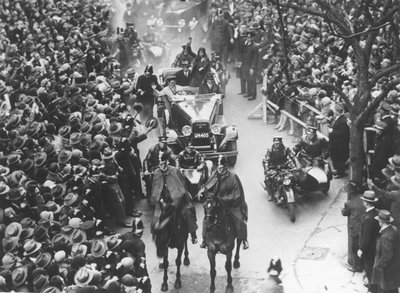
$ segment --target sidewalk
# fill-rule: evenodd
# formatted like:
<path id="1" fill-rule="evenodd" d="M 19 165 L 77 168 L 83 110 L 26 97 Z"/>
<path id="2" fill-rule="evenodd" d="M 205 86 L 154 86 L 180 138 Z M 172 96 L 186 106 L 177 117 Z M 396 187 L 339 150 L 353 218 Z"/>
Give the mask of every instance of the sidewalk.
<path id="1" fill-rule="evenodd" d="M 363 284 L 363 273 L 353 273 L 347 270 L 346 266 L 347 258 L 347 217 L 341 216 L 341 209 L 347 199 L 345 193 L 341 192 L 341 188 L 329 208 L 323 216 L 315 229 L 296 258 L 294 265 L 294 272 L 298 287 L 302 288 L 303 292 L 310 293 L 330 292 L 339 293 L 350 293 L 367 292 L 367 288 Z M 291 293 L 289 281 L 286 291 Z M 347 183 L 343 180 L 340 184 L 343 186 Z"/>

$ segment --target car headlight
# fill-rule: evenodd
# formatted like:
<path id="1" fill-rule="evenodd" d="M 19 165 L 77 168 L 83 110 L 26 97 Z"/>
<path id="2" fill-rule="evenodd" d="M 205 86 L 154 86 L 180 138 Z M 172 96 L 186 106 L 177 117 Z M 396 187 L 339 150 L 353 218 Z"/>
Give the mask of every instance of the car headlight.
<path id="1" fill-rule="evenodd" d="M 190 126 L 188 125 L 186 125 L 182 127 L 182 134 L 185 136 L 190 136 L 192 134 L 192 130 Z"/>
<path id="2" fill-rule="evenodd" d="M 211 131 L 214 135 L 216 134 L 220 134 L 221 132 L 221 126 L 218 124 L 213 124 L 211 127 Z"/>

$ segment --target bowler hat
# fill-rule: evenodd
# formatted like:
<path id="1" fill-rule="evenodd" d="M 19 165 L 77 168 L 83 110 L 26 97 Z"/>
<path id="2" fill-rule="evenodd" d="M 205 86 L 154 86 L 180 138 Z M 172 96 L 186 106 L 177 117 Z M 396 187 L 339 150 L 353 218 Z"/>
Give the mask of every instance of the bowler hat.
<path id="1" fill-rule="evenodd" d="M 389 164 L 381 171 L 382 173 L 386 178 L 386 179 L 390 179 L 391 177 L 395 175 L 396 172 L 395 171 L 394 167 L 390 164 Z"/>
<path id="2" fill-rule="evenodd" d="M 10 154 L 8 157 L 8 165 L 10 166 L 14 166 L 19 164 L 20 162 L 21 156 L 18 154 Z"/>
<path id="3" fill-rule="evenodd" d="M 3 256 L 2 261 L 2 266 L 7 270 L 13 269 L 16 265 L 18 261 L 17 257 L 13 254 L 11 253 L 7 253 Z"/>
<path id="4" fill-rule="evenodd" d="M 40 152 L 35 154 L 34 163 L 35 167 L 39 167 L 45 164 L 45 163 L 47 159 L 47 154 L 44 152 Z"/>
<path id="5" fill-rule="evenodd" d="M 386 128 L 388 127 L 386 126 L 388 126 L 386 122 L 379 120 L 377 120 L 374 126 L 377 129 L 382 130 Z"/>
<path id="6" fill-rule="evenodd" d="M 87 238 L 85 231 L 83 231 L 79 229 L 75 229 L 70 236 L 69 242 L 70 241 L 72 243 L 80 243 L 84 242 Z"/>
<path id="7" fill-rule="evenodd" d="M 52 259 L 52 257 L 50 253 L 48 252 L 43 252 L 37 257 L 35 263 L 37 267 L 39 267 L 46 268 L 50 263 Z"/>
<path id="8" fill-rule="evenodd" d="M 122 240 L 120 239 L 115 235 L 111 235 L 104 240 L 106 240 L 107 246 L 109 250 L 113 250 L 119 246 L 121 244 Z"/>
<path id="9" fill-rule="evenodd" d="M 99 258 L 103 256 L 107 250 L 108 249 L 107 244 L 104 239 L 95 239 L 93 243 L 92 242 L 91 253 L 95 258 Z"/>
<path id="10" fill-rule="evenodd" d="M 69 125 L 66 125 L 62 126 L 59 130 L 59 134 L 63 137 L 65 138 L 66 137 L 70 134 L 71 128 Z"/>
<path id="11" fill-rule="evenodd" d="M 23 172 L 27 172 L 29 171 L 33 168 L 34 164 L 34 162 L 30 159 L 28 158 L 24 160 L 21 165 L 21 170 L 25 171 Z"/>
<path id="12" fill-rule="evenodd" d="M 20 236 L 20 240 L 22 243 L 27 239 L 32 237 L 34 233 L 34 229 L 30 227 L 26 227 L 28 228 L 23 228 L 23 229 Z"/>
<path id="13" fill-rule="evenodd" d="M 93 270 L 89 268 L 84 266 L 85 267 L 81 267 L 75 274 L 74 279 L 75 284 L 79 287 L 84 287 L 86 286 L 92 281 L 93 277 Z"/>
<path id="14" fill-rule="evenodd" d="M 388 223 L 393 222 L 393 220 L 394 220 L 389 211 L 385 210 L 379 210 L 378 216 L 375 217 L 375 219 L 381 222 Z"/>
<path id="15" fill-rule="evenodd" d="M 114 152 L 110 149 L 112 148 L 105 148 L 103 152 L 103 159 L 112 159 L 114 156 Z"/>
<path id="16" fill-rule="evenodd" d="M 67 244 L 69 240 L 69 238 L 67 235 L 63 234 L 59 233 L 61 234 L 57 234 L 52 238 L 51 242 L 52 244 L 52 248 L 53 246 L 55 250 L 62 250 Z"/>
<path id="17" fill-rule="evenodd" d="M 51 189 L 51 193 L 54 198 L 56 199 L 60 198 L 65 194 L 66 190 L 66 186 L 63 184 L 57 184 Z"/>
<path id="18" fill-rule="evenodd" d="M 3 252 L 6 253 L 13 251 L 18 245 L 18 238 L 16 237 L 9 237 L 7 236 L 3 238 L 2 241 Z"/>
<path id="19" fill-rule="evenodd" d="M 126 73 L 127 77 L 134 77 L 136 72 L 134 68 L 130 68 L 128 69 L 127 69 Z"/>
<path id="20" fill-rule="evenodd" d="M 80 255 L 85 256 L 87 253 L 87 249 L 89 248 L 85 245 L 80 243 L 75 243 L 72 245 L 71 252 L 71 256 L 75 256 Z"/>
<path id="21" fill-rule="evenodd" d="M 35 240 L 41 242 L 48 236 L 48 232 L 46 228 L 44 226 L 40 225 L 39 225 L 34 228 L 33 235 Z"/>
<path id="22" fill-rule="evenodd" d="M 392 167 L 396 170 L 400 170 L 400 156 L 398 155 L 396 155 L 388 159 L 389 162 Z"/>
<path id="23" fill-rule="evenodd" d="M 110 132 L 109 130 L 110 135 L 115 135 L 119 133 L 121 131 L 122 127 L 121 123 L 115 122 L 116 123 L 111 123 L 110 128 Z"/>
<path id="24" fill-rule="evenodd" d="M 59 153 L 58 158 L 58 162 L 61 164 L 65 164 L 71 159 L 72 155 L 73 154 L 69 151 L 67 150 L 63 150 Z"/>
<path id="25" fill-rule="evenodd" d="M 47 285 L 49 280 L 49 276 L 45 274 L 38 274 L 33 280 L 33 282 L 34 290 L 38 292 L 42 291 Z"/>
<path id="26" fill-rule="evenodd" d="M 78 198 L 78 194 L 77 193 L 73 193 L 71 192 L 67 194 L 64 199 L 64 204 L 65 206 L 69 206 L 76 202 Z"/>
<path id="27" fill-rule="evenodd" d="M 22 231 L 22 227 L 20 223 L 16 222 L 12 222 L 6 227 L 5 234 L 6 237 L 12 237 L 19 238 Z"/>
<path id="28" fill-rule="evenodd" d="M 75 132 L 71 134 L 70 139 L 69 141 L 71 145 L 75 145 L 80 143 L 81 137 L 81 133 L 79 132 Z"/>
<path id="29" fill-rule="evenodd" d="M 0 195 L 5 195 L 10 191 L 10 187 L 7 185 L 2 181 L 0 183 Z"/>
<path id="30" fill-rule="evenodd" d="M 26 266 L 22 266 L 15 269 L 13 271 L 11 275 L 12 284 L 14 285 L 14 289 L 15 288 L 21 287 L 24 284 L 27 279 L 28 275 L 27 267 Z"/>

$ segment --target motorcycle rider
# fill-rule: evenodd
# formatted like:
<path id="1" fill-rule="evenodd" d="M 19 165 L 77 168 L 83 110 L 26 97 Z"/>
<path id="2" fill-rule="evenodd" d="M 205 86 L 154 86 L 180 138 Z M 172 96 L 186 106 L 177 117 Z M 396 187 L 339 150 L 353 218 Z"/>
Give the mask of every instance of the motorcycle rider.
<path id="1" fill-rule="evenodd" d="M 204 158 L 204 157 L 201 153 L 194 149 L 192 142 L 189 138 L 186 142 L 185 149 L 178 154 L 177 159 L 177 167 L 185 169 L 196 169 L 201 172 L 201 171 L 206 169 L 206 164 Z M 208 172 L 204 172 L 204 177 L 203 182 L 206 182 L 208 179 Z"/>
<path id="2" fill-rule="evenodd" d="M 280 136 L 275 136 L 273 139 L 273 143 L 272 147 L 268 149 L 264 159 L 262 163 L 263 163 L 265 178 L 264 182 L 266 189 L 268 193 L 268 200 L 271 201 L 273 200 L 273 188 L 274 180 L 279 173 L 280 170 L 288 168 L 290 169 L 295 167 L 295 161 L 291 149 L 283 144 L 283 138 Z"/>
<path id="3" fill-rule="evenodd" d="M 166 156 L 170 165 L 175 166 L 176 164 L 176 160 L 175 156 L 172 151 L 167 144 L 167 136 L 159 136 L 159 142 L 155 145 L 150 148 L 146 157 L 143 163 L 144 167 L 143 180 L 146 186 L 146 195 L 149 200 L 152 188 L 152 183 L 153 177 L 151 174 L 158 168 L 160 163 L 160 159 L 162 155 Z"/>
<path id="4" fill-rule="evenodd" d="M 304 151 L 304 155 L 299 158 L 300 166 L 304 167 L 308 166 L 312 164 L 314 158 L 319 157 L 326 159 L 328 156 L 329 145 L 326 139 L 317 135 L 317 127 L 309 125 L 307 128 L 306 134 L 302 136 L 297 144 L 293 148 L 293 152 L 296 156 L 300 152 Z"/>
<path id="5" fill-rule="evenodd" d="M 203 155 L 201 153 L 194 149 L 192 142 L 189 138 L 186 142 L 185 149 L 178 154 L 177 159 L 177 167 L 187 169 L 194 169 L 201 170 L 205 167 L 205 163 Z"/>

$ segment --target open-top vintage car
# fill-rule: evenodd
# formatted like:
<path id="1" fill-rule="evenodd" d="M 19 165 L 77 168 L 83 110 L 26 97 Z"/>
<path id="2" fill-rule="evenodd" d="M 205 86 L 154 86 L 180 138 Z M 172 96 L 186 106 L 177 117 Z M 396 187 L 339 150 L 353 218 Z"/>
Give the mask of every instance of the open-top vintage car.
<path id="1" fill-rule="evenodd" d="M 176 154 L 185 148 L 185 137 L 191 137 L 194 148 L 204 155 L 205 159 L 216 159 L 221 154 L 226 156 L 229 165 L 234 166 L 236 163 L 238 153 L 237 149 L 238 131 L 236 125 L 230 125 L 226 124 L 225 120 L 219 109 L 222 105 L 222 94 L 209 94 L 199 95 L 195 94 L 193 95 L 179 95 L 171 107 L 172 129 L 167 130 L 168 144 Z"/>

